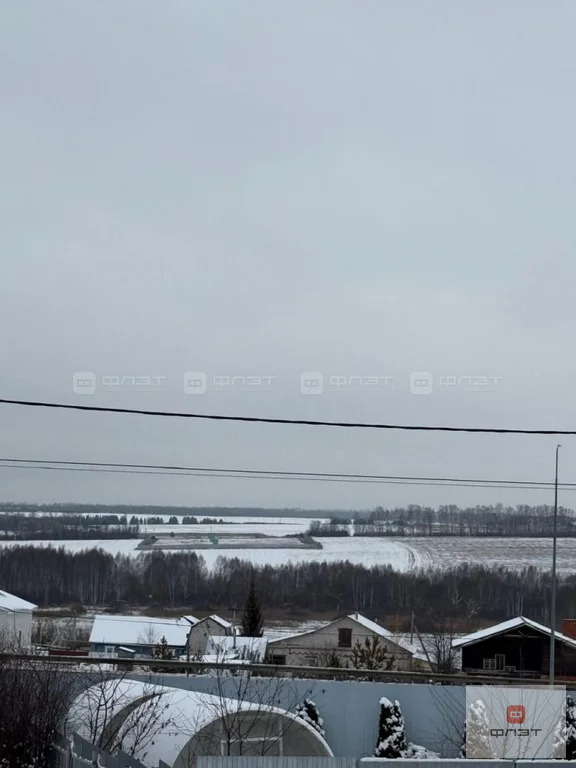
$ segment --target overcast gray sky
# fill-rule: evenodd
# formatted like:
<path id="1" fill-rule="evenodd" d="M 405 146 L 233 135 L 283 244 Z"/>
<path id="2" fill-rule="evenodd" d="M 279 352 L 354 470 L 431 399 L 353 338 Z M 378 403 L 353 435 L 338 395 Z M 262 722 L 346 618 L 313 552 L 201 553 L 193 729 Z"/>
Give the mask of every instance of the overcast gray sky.
<path id="1" fill-rule="evenodd" d="M 0 47 L 2 180 L 0 290 L 0 390 L 2 397 L 195 412 L 300 418 L 532 428 L 573 428 L 576 375 L 574 278 L 576 188 L 575 151 L 576 6 L 573 2 L 351 0 L 196 2 L 189 0 L 111 0 L 55 2 L 13 0 L 3 5 Z M 186 464 L 246 468 L 552 480 L 555 438 L 393 433 L 183 421 L 27 409 L 0 405 L 0 452 L 3 457 Z M 348 507 L 417 503 L 551 502 L 550 493 L 91 474 L 0 469 L 1 500 Z M 561 478 L 574 483 L 574 439 L 563 438 Z"/>

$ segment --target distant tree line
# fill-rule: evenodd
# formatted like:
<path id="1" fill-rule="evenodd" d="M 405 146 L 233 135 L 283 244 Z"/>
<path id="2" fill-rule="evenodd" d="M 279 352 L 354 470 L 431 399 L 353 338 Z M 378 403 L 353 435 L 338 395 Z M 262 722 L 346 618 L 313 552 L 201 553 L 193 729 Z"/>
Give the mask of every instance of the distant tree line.
<path id="1" fill-rule="evenodd" d="M 312 521 L 309 526 L 306 533 L 310 536 L 323 537 L 347 537 L 351 534 L 349 521 L 342 521 L 333 518 L 328 522 Z"/>
<path id="2" fill-rule="evenodd" d="M 214 506 L 181 507 L 153 505 L 116 505 L 94 504 L 62 503 L 46 504 L 14 502 L 0 502 L 0 513 L 5 512 L 11 513 L 16 512 L 32 513 L 43 512 L 54 514 L 114 514 L 130 516 L 135 515 L 139 517 L 150 516 L 169 516 L 174 515 L 180 517 L 186 515 L 200 517 L 243 516 L 276 518 L 281 517 L 291 518 L 298 517 L 311 518 L 326 517 L 332 514 L 336 516 L 350 516 L 350 511 L 334 510 L 316 510 L 292 508 L 232 507 Z"/>
<path id="3" fill-rule="evenodd" d="M 132 518 L 129 523 L 126 516 L 112 515 L 91 515 L 69 514 L 54 515 L 18 514 L 0 514 L 0 539 L 5 540 L 80 539 L 114 539 L 135 538 L 139 537 L 139 524 L 137 518 Z"/>
<path id="4" fill-rule="evenodd" d="M 547 623 L 551 575 L 532 567 L 519 571 L 466 564 L 446 571 L 431 569 L 400 573 L 387 566 L 365 566 L 342 562 L 326 563 L 310 562 L 255 566 L 238 558 L 220 558 L 209 572 L 203 558 L 194 552 L 146 552 L 135 557 L 119 554 L 115 556 L 100 549 L 73 552 L 53 547 L 16 546 L 0 549 L 0 582 L 2 588 L 40 605 L 80 603 L 86 606 L 121 606 L 125 604 L 216 611 L 242 606 L 253 583 L 257 588 L 263 610 L 280 609 L 290 612 L 330 612 L 335 615 L 358 610 L 371 618 L 389 615 L 407 615 L 414 609 L 420 630 L 440 617 L 477 621 L 481 619 L 500 620 L 522 614 Z M 576 616 L 576 578 L 576 574 L 559 578 L 557 594 L 557 617 Z"/>
<path id="5" fill-rule="evenodd" d="M 446 536 L 469 537 L 544 537 L 553 535 L 553 508 L 547 505 L 531 506 L 523 505 L 505 506 L 498 504 L 461 508 L 455 505 L 447 505 L 436 508 L 416 505 L 389 509 L 380 507 L 371 512 L 355 516 L 353 528 L 346 524 L 350 521 L 332 517 L 328 523 L 313 520 L 307 532 L 313 536 Z M 558 511 L 557 525 L 558 535 L 566 537 L 576 536 L 576 515 L 572 510 L 561 507 Z"/>

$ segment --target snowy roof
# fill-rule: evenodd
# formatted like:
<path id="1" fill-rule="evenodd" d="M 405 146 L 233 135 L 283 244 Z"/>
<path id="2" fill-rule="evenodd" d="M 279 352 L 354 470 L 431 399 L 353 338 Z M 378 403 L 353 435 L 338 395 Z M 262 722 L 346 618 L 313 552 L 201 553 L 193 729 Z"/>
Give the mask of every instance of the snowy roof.
<path id="1" fill-rule="evenodd" d="M 200 620 L 198 623 L 200 623 L 209 619 L 210 619 L 224 628 L 228 629 L 232 628 L 232 624 L 229 622 L 223 619 L 217 615 L 213 614 Z"/>
<path id="2" fill-rule="evenodd" d="M 177 619 L 146 617 L 141 616 L 95 615 L 89 643 L 128 645 L 155 645 L 165 636 L 168 646 L 185 646 L 191 624 L 183 618 Z"/>
<path id="3" fill-rule="evenodd" d="M 452 642 L 452 647 L 457 648 L 475 643 L 489 637 L 495 636 L 522 626 L 526 626 L 549 636 L 551 633 L 551 629 L 545 626 L 523 616 L 518 617 L 505 621 L 493 626 L 470 634 L 457 639 Z M 554 634 L 556 639 L 571 646 L 576 647 L 576 640 L 556 631 Z"/>
<path id="4" fill-rule="evenodd" d="M 38 607 L 38 606 L 14 595 L 4 591 L 0 590 L 0 610 L 11 611 L 9 612 L 31 611 Z"/>
<path id="5" fill-rule="evenodd" d="M 222 636 L 211 636 L 207 638 L 206 654 L 219 656 L 220 661 L 232 658 L 237 658 L 251 660 L 258 662 L 262 662 L 265 656 L 268 642 L 267 638 L 263 637 L 244 637 Z"/>
<path id="6" fill-rule="evenodd" d="M 393 633 L 376 623 L 357 613 L 336 619 L 312 630 L 300 633 L 297 633 L 272 640 L 268 640 L 270 644 L 283 642 L 297 638 L 315 634 L 317 632 L 340 621 L 344 618 L 350 619 L 361 625 L 366 629 L 382 637 L 393 639 Z"/>
<path id="7" fill-rule="evenodd" d="M 360 624 L 365 628 L 374 633 L 382 637 L 393 637 L 393 634 L 388 630 L 381 626 L 375 622 L 357 613 L 348 616 L 348 618 Z"/>

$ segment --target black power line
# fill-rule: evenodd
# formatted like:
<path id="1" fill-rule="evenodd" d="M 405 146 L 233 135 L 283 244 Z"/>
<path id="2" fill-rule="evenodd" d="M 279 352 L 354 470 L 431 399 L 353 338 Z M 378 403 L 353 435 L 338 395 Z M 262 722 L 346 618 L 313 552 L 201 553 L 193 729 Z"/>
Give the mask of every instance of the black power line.
<path id="1" fill-rule="evenodd" d="M 163 411 L 68 404 L 61 403 L 17 400 L 0 398 L 0 404 L 21 405 L 19 406 L 122 414 L 221 421 L 277 424 L 367 429 L 442 432 L 453 432 L 495 434 L 552 435 L 576 436 L 576 430 L 493 428 L 441 426 L 409 425 L 354 422 L 336 422 L 330 421 L 240 416 L 231 416 L 168 411 Z"/>
<path id="2" fill-rule="evenodd" d="M 347 473 L 270 470 L 212 467 L 198 467 L 182 465 L 140 464 L 121 462 L 106 462 L 67 460 L 48 460 L 21 458 L 10 458 L 0 457 L 0 462 L 20 464 L 42 464 L 99 467 L 111 467 L 192 472 L 215 473 L 236 473 L 250 475 L 260 475 L 322 477 L 347 478 L 358 479 L 439 481 L 448 483 L 452 482 L 467 483 L 528 485 L 553 487 L 555 482 L 477 478 L 464 478 L 421 476 L 392 475 Z M 564 483 L 563 486 L 576 486 L 576 484 Z"/>
<path id="3" fill-rule="evenodd" d="M 332 473 L 262 470 L 214 467 L 193 467 L 181 465 L 139 464 L 112 462 L 71 461 L 4 458 L 0 458 L 0 468 L 14 468 L 32 470 L 103 472 L 129 474 L 228 478 L 232 479 L 277 480 L 384 484 L 483 488 L 537 490 L 548 490 L 555 484 L 551 482 L 497 479 L 439 477 L 426 476 L 376 475 L 353 473 Z M 576 483 L 563 483 L 558 486 L 565 490 L 576 490 Z"/>

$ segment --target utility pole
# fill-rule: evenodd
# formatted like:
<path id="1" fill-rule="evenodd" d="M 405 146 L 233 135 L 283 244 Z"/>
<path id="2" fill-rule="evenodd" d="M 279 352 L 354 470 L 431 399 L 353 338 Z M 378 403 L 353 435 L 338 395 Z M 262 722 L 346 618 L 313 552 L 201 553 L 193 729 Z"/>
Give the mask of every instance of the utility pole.
<path id="1" fill-rule="evenodd" d="M 551 594 L 550 617 L 551 625 L 549 679 L 550 686 L 554 686 L 555 666 L 555 637 L 556 615 L 556 571 L 557 549 L 557 524 L 558 502 L 558 456 L 561 445 L 556 445 L 555 464 L 554 504 L 553 527 L 553 548 L 552 563 L 551 586 Z"/>
<path id="2" fill-rule="evenodd" d="M 186 637 L 186 643 L 187 651 L 186 655 L 187 661 L 186 676 L 189 677 L 190 671 L 189 663 L 190 661 L 190 630 Z M 181 617 L 190 624 L 191 628 L 194 626 L 194 622 L 186 616 Z"/>

